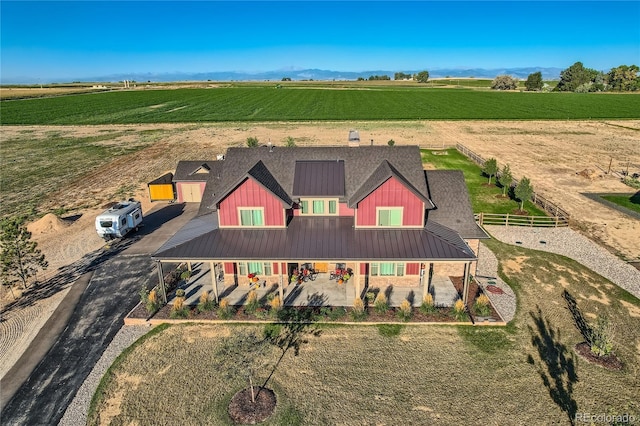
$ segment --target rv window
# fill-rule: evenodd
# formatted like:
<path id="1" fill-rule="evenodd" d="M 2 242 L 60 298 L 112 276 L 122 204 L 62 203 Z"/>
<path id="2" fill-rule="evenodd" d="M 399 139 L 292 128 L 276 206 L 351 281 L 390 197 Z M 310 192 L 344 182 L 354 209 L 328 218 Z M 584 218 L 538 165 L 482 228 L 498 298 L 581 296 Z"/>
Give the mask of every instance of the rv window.
<path id="1" fill-rule="evenodd" d="M 135 219 L 139 219 L 140 215 L 137 213 L 134 215 Z"/>
<path id="2" fill-rule="evenodd" d="M 121 223 L 123 224 L 121 225 L 126 225 L 126 218 L 122 218 Z"/>
<path id="3" fill-rule="evenodd" d="M 112 227 L 113 223 L 112 221 L 100 221 L 100 226 L 104 228 L 108 228 Z"/>

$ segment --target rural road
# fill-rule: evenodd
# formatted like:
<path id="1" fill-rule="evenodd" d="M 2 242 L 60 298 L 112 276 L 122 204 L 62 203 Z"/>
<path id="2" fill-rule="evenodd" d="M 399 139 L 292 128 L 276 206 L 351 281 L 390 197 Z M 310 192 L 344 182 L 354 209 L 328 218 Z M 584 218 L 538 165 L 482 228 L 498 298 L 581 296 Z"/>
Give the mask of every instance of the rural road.
<path id="1" fill-rule="evenodd" d="M 78 390 L 122 325 L 124 317 L 139 301 L 138 292 L 142 284 L 150 285 L 158 280 L 155 266 L 149 256 L 167 239 L 196 214 L 197 206 L 181 204 L 163 205 L 146 215 L 145 225 L 138 234 L 115 243 L 87 266 L 66 297 L 21 358 L 5 376 L 0 384 L 2 409 L 0 421 L 4 425 L 54 425 L 58 423 Z"/>

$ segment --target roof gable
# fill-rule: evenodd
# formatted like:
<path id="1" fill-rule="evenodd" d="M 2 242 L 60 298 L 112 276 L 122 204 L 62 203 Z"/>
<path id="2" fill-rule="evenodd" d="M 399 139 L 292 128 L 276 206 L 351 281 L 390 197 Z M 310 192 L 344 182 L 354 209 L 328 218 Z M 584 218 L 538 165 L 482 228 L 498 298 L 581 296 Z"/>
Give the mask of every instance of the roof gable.
<path id="1" fill-rule="evenodd" d="M 263 160 L 259 160 L 237 181 L 232 185 L 221 191 L 218 195 L 214 197 L 213 203 L 217 204 L 225 198 L 247 179 L 251 178 L 279 199 L 288 208 L 292 207 L 293 202 L 289 196 L 262 161 Z"/>
<path id="2" fill-rule="evenodd" d="M 173 177 L 173 182 L 186 181 L 194 181 L 199 182 L 206 181 L 213 175 L 218 175 L 222 168 L 222 161 L 211 161 L 197 160 L 195 161 L 179 161 L 176 167 L 175 173 Z"/>
<path id="3" fill-rule="evenodd" d="M 383 160 L 379 165 L 348 201 L 349 207 L 355 208 L 357 204 L 379 187 L 385 182 L 392 177 L 396 178 L 400 182 L 425 203 L 426 208 L 433 208 L 433 203 L 411 184 L 388 160 Z"/>

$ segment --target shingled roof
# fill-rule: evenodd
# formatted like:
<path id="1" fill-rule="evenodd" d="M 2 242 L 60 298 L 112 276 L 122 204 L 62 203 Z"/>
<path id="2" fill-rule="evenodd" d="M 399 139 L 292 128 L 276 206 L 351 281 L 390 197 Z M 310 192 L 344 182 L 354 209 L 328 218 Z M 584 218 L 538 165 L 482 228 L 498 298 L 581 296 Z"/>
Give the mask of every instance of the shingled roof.
<path id="1" fill-rule="evenodd" d="M 217 161 L 197 160 L 195 161 L 179 161 L 176 167 L 176 171 L 173 177 L 173 182 L 187 181 L 195 181 L 200 182 L 209 180 L 209 176 L 216 175 L 222 170 L 222 161 Z"/>
<path id="2" fill-rule="evenodd" d="M 278 147 L 228 148 L 222 169 L 218 195 L 212 198 L 216 204 L 237 186 L 257 162 L 260 161 L 287 195 L 293 196 L 296 165 L 296 161 L 344 161 L 344 196 L 339 198 L 344 203 L 356 194 L 370 177 L 372 172 L 380 167 L 382 160 L 386 160 L 396 176 L 401 176 L 404 183 L 423 198 L 428 200 L 428 192 L 423 172 L 419 146 L 363 146 L 361 147 L 306 147 L 284 148 Z M 210 190 L 207 185 L 205 192 Z"/>
<path id="3" fill-rule="evenodd" d="M 424 172 L 428 186 L 430 198 L 435 205 L 435 209 L 428 211 L 427 224 L 435 222 L 453 230 L 466 239 L 485 239 L 489 237 L 483 229 L 479 227 L 475 221 L 463 173 L 459 170 L 428 170 Z"/>

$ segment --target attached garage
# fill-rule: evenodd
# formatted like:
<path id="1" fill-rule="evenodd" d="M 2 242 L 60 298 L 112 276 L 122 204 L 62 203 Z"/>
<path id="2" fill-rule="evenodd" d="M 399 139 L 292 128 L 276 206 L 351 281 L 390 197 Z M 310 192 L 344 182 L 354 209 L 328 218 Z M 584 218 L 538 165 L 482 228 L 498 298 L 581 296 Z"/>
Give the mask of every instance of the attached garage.
<path id="1" fill-rule="evenodd" d="M 180 197 L 183 202 L 201 202 L 203 189 L 200 183 L 181 183 L 179 187 L 180 187 L 180 193 L 181 197 Z"/>
<path id="2" fill-rule="evenodd" d="M 176 198 L 177 202 L 200 203 L 207 183 L 209 181 L 216 178 L 219 172 L 221 161 L 180 161 L 177 166 L 173 181 L 176 191 Z"/>
<path id="3" fill-rule="evenodd" d="M 175 190 L 173 182 L 173 174 L 169 172 L 152 181 L 148 183 L 148 186 L 150 201 L 171 201 L 175 200 Z"/>

